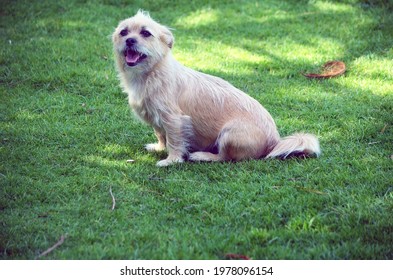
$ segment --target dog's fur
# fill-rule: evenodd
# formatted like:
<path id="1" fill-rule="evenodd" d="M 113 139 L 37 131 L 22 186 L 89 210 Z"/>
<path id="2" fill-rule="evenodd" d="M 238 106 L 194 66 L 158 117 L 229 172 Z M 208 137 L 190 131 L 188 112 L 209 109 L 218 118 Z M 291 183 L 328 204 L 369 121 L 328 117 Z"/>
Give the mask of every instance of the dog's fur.
<path id="1" fill-rule="evenodd" d="M 292 155 L 320 155 L 320 150 L 317 138 L 310 134 L 300 133 L 281 139 L 273 119 L 265 108 L 252 98 L 222 79 L 195 71 L 182 65 L 173 58 L 171 52 L 174 42 L 174 37 L 169 29 L 153 20 L 146 12 L 140 11 L 134 16 L 119 23 L 112 37 L 116 63 L 122 87 L 128 95 L 130 105 L 138 116 L 153 127 L 159 143 L 145 145 L 148 151 L 161 151 L 167 149 L 169 157 L 158 162 L 157 166 L 165 166 L 188 159 L 192 161 L 238 161 L 246 159 L 254 159 L 278 157 L 285 158 Z"/>

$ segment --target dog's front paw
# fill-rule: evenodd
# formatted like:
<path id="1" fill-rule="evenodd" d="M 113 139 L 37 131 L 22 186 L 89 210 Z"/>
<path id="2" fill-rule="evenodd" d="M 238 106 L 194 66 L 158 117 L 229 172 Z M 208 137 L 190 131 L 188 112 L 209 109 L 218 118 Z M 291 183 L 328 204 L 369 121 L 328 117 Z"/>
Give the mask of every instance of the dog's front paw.
<path id="1" fill-rule="evenodd" d="M 181 158 L 168 158 L 163 160 L 162 160 L 156 163 L 158 164 L 155 164 L 159 167 L 164 167 L 175 164 L 176 163 L 181 163 L 185 161 Z"/>
<path id="2" fill-rule="evenodd" d="M 152 144 L 147 144 L 145 147 L 146 150 L 150 152 L 160 152 L 164 150 L 165 150 L 165 146 L 160 144 L 161 143 L 150 143 Z"/>

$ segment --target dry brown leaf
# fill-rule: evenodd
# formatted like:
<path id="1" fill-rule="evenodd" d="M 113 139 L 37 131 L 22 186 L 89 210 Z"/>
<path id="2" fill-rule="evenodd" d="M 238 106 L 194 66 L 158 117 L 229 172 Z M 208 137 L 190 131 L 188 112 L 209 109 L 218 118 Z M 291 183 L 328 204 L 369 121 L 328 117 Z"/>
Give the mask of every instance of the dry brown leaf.
<path id="1" fill-rule="evenodd" d="M 319 74 L 315 73 L 302 73 L 305 77 L 309 78 L 322 79 L 334 77 L 341 75 L 346 71 L 346 66 L 344 62 L 340 61 L 330 61 L 326 63 L 325 63 L 322 69 L 322 73 Z"/>

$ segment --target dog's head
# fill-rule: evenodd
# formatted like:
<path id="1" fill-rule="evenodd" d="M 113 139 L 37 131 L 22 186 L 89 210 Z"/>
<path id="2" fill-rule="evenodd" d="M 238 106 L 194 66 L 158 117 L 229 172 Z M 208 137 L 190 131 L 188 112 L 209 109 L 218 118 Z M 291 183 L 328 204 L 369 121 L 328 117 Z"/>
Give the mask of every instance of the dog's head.
<path id="1" fill-rule="evenodd" d="M 112 36 L 113 43 L 117 61 L 122 70 L 150 70 L 159 62 L 163 59 L 173 46 L 174 40 L 172 33 L 167 27 L 159 24 L 151 18 L 147 12 L 139 11 L 136 15 L 121 22 L 119 24 Z"/>

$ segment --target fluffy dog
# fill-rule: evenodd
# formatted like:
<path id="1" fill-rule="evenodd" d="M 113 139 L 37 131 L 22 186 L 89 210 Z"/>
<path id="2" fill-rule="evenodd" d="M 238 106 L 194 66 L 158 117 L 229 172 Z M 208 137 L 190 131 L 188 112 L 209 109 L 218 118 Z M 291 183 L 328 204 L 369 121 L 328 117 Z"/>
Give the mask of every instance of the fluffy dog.
<path id="1" fill-rule="evenodd" d="M 299 133 L 281 139 L 273 119 L 266 109 L 254 99 L 220 78 L 198 72 L 184 66 L 174 59 L 171 53 L 174 43 L 174 38 L 170 29 L 156 22 L 145 12 L 139 11 L 136 15 L 119 23 L 112 37 L 117 68 L 122 87 L 128 95 L 129 104 L 138 116 L 153 127 L 159 143 L 145 145 L 146 149 L 153 152 L 167 149 L 168 154 L 167 158 L 158 162 L 157 166 L 167 166 L 174 163 L 182 162 L 186 159 L 193 161 L 237 161 L 249 159 L 271 158 L 275 157 L 286 158 L 293 155 L 312 156 L 321 154 L 317 138 L 310 134 Z"/>

